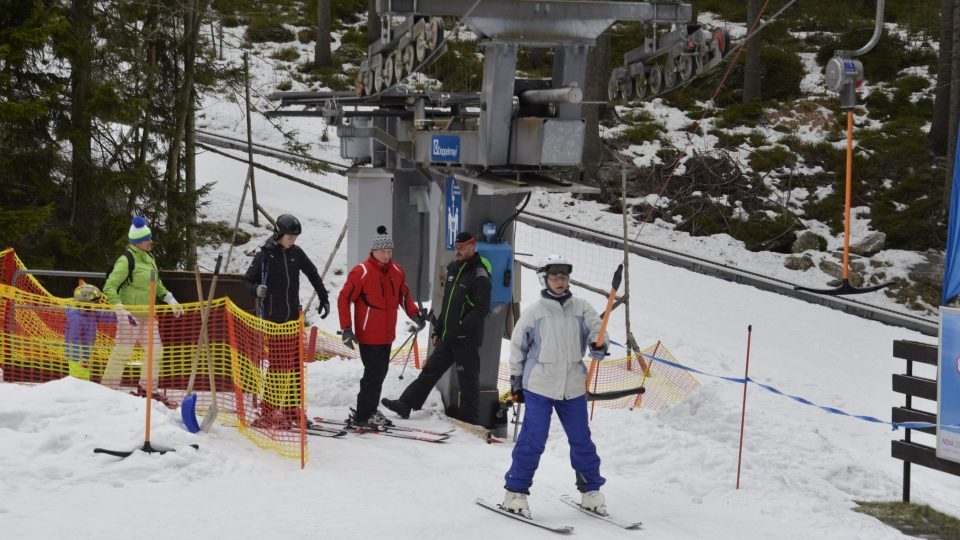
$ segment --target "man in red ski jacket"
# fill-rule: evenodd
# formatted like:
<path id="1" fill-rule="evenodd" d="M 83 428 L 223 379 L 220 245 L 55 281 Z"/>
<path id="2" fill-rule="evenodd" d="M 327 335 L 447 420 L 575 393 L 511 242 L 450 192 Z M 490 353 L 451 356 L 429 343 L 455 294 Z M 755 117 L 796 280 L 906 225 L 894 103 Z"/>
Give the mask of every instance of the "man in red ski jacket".
<path id="1" fill-rule="evenodd" d="M 401 307 L 420 330 L 425 326 L 425 315 L 420 312 L 410 293 L 403 268 L 391 259 L 394 245 L 386 227 L 380 225 L 371 247 L 370 257 L 352 269 L 338 297 L 338 308 L 343 343 L 352 349 L 355 343 L 359 343 L 359 350 L 364 369 L 355 411 L 347 421 L 352 426 L 379 429 L 388 422 L 376 408 L 379 401 L 383 382 L 387 373 L 391 346 L 396 336 L 397 308 Z M 350 304 L 354 305 L 352 320 Z"/>

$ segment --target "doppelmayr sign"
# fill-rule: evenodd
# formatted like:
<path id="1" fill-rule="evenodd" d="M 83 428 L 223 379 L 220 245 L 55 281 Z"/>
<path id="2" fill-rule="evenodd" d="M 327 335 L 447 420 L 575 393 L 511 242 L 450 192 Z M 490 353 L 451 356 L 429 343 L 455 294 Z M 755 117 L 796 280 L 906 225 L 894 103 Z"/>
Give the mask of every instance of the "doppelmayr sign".
<path id="1" fill-rule="evenodd" d="M 460 137 L 451 135 L 433 135 L 431 142 L 431 152 L 430 157 L 433 162 L 460 162 Z"/>

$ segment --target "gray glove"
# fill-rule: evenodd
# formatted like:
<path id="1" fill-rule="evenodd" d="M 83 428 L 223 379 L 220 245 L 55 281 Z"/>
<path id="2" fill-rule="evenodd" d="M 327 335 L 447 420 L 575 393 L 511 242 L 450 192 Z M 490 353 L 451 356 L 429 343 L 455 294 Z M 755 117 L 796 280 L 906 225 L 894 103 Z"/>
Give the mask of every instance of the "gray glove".
<path id="1" fill-rule="evenodd" d="M 608 348 L 609 346 L 609 342 L 605 340 L 603 344 L 598 348 L 594 342 L 591 342 L 589 346 L 588 354 L 590 358 L 599 361 L 604 359 L 607 355 Z"/>
<path id="2" fill-rule="evenodd" d="M 268 288 L 265 284 L 261 284 L 257 286 L 256 291 L 256 296 L 259 298 L 264 298 L 267 296 L 268 292 Z"/>

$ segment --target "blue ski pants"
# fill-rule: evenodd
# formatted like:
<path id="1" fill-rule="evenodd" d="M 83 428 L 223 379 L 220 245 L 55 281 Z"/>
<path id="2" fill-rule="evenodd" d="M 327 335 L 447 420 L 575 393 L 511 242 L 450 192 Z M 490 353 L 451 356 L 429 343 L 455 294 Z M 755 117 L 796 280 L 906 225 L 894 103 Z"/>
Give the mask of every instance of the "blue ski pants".
<path id="1" fill-rule="evenodd" d="M 586 396 L 563 400 L 556 400 L 524 390 L 524 394 L 526 409 L 520 433 L 512 454 L 512 464 L 505 476 L 505 488 L 509 491 L 528 494 L 531 485 L 548 437 L 552 413 L 556 411 L 567 437 L 570 449 L 570 459 L 572 467 L 576 473 L 576 484 L 579 491 L 584 492 L 598 490 L 606 481 L 600 474 L 600 460 L 590 434 L 588 420 Z"/>

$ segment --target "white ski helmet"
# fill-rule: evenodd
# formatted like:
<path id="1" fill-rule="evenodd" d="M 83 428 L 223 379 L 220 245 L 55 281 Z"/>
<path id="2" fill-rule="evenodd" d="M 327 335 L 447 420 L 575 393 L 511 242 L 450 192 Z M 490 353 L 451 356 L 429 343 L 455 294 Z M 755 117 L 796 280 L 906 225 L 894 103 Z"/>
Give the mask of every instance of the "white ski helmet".
<path id="1" fill-rule="evenodd" d="M 551 254 L 542 259 L 537 271 L 542 287 L 547 288 L 546 278 L 549 273 L 566 273 L 568 276 L 572 271 L 572 263 L 566 258 L 557 254 Z"/>

